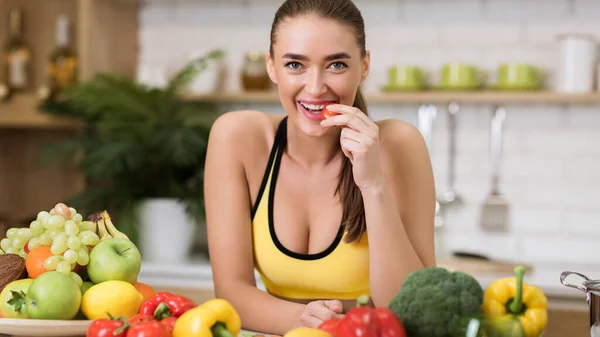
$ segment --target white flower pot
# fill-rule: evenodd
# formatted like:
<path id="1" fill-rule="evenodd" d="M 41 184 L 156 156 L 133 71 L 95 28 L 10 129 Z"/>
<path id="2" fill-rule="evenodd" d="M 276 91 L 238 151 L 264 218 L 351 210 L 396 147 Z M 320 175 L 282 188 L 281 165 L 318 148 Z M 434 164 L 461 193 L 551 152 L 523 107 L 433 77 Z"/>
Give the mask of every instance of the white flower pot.
<path id="1" fill-rule="evenodd" d="M 173 199 L 150 199 L 141 203 L 138 212 L 138 228 L 141 254 L 145 262 L 160 262 L 177 263 L 189 260 L 191 248 L 194 240 L 195 227 L 191 218 L 186 214 L 184 205 L 177 200 Z"/>

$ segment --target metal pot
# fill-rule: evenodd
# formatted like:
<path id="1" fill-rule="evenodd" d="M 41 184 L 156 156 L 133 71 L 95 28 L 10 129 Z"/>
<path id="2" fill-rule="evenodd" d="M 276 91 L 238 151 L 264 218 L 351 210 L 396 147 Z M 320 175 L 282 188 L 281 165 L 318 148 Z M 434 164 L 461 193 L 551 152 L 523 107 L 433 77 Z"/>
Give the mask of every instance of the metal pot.
<path id="1" fill-rule="evenodd" d="M 561 272 L 560 280 L 563 285 L 580 290 L 586 294 L 586 301 L 590 309 L 590 322 L 591 336 L 600 336 L 600 280 L 592 280 L 586 276 L 580 273 L 568 271 Z M 576 275 L 584 279 L 580 286 L 566 282 L 565 279 L 572 274 Z"/>

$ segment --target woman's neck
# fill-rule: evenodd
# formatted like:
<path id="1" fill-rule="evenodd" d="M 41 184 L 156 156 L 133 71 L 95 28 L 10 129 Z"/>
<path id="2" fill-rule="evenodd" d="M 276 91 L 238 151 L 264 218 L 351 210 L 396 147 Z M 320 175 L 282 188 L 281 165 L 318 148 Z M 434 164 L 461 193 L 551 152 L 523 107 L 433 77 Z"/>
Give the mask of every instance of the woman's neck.
<path id="1" fill-rule="evenodd" d="M 343 154 L 341 150 L 339 140 L 340 132 L 331 132 L 322 137 L 312 137 L 305 134 L 292 124 L 288 122 L 287 133 L 287 143 L 288 155 L 291 159 L 302 167 L 309 170 L 314 169 L 320 169 L 331 164 L 335 161 L 339 160 Z"/>

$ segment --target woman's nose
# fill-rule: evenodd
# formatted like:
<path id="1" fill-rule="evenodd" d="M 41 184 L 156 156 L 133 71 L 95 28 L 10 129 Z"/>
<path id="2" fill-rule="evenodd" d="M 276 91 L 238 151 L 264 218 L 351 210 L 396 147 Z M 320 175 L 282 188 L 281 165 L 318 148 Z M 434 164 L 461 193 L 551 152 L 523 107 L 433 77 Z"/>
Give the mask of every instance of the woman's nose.
<path id="1" fill-rule="evenodd" d="M 325 83 L 323 74 L 319 70 L 314 69 L 309 72 L 307 80 L 306 88 L 306 92 L 314 96 L 318 96 L 323 94 L 327 91 L 327 87 Z"/>

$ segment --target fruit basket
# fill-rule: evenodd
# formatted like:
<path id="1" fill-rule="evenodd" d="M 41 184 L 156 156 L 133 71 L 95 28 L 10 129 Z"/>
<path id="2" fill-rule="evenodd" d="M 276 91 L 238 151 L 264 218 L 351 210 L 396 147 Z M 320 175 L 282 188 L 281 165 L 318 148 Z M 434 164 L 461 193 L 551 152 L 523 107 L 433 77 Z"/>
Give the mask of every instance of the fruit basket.
<path id="1" fill-rule="evenodd" d="M 85 336 L 88 328 L 92 321 L 90 320 L 48 320 L 22 319 L 0 318 L 0 336 L 5 335 L 13 337 L 56 337 Z"/>

